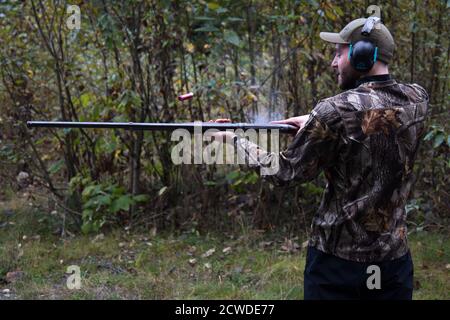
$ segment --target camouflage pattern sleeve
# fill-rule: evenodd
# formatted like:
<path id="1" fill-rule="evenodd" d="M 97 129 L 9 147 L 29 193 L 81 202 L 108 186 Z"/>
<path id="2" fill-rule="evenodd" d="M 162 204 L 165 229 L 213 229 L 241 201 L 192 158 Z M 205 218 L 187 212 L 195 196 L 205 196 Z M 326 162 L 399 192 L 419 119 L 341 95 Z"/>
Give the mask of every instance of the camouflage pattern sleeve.
<path id="1" fill-rule="evenodd" d="M 256 144 L 244 138 L 236 138 L 235 145 L 237 150 L 238 156 L 245 158 L 250 166 L 256 168 L 271 168 L 271 170 L 267 170 L 265 175 L 261 170 L 261 175 L 267 180 L 277 185 L 283 185 L 294 181 L 298 182 L 311 180 L 319 174 L 321 169 L 332 165 L 337 155 L 338 141 L 339 134 L 336 130 L 336 124 L 339 120 L 339 116 L 330 103 L 322 101 L 312 111 L 308 120 L 304 127 L 300 130 L 286 150 L 278 153 L 265 151 Z"/>

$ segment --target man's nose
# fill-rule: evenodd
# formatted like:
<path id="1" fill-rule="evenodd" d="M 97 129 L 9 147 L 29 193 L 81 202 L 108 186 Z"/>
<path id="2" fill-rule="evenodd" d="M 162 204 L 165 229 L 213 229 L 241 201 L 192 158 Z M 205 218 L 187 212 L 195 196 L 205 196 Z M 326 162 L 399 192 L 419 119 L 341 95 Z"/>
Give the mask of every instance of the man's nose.
<path id="1" fill-rule="evenodd" d="M 337 68 L 338 66 L 337 60 L 335 56 L 331 64 L 332 69 L 333 68 Z"/>

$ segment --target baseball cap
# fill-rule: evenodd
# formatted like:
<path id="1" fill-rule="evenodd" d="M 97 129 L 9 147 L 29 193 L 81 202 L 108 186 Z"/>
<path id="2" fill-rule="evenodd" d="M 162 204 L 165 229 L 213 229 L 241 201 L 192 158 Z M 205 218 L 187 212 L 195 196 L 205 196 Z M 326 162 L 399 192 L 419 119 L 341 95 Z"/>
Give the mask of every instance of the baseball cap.
<path id="1" fill-rule="evenodd" d="M 395 45 L 394 40 L 390 32 L 385 25 L 380 22 L 373 29 L 368 36 L 361 34 L 362 29 L 367 20 L 366 18 L 359 18 L 348 23 L 339 33 L 323 32 L 320 33 L 320 38 L 325 41 L 337 44 L 346 44 L 355 43 L 360 40 L 368 40 L 374 43 L 378 48 L 378 60 L 382 61 L 387 64 L 389 63 L 393 56 Z"/>

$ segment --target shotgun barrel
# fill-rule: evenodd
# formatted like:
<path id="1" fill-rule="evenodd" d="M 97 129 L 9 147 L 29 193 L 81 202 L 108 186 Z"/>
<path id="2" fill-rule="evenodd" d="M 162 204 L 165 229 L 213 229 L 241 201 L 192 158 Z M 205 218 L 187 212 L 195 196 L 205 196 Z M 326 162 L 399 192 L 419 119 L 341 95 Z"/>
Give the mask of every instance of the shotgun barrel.
<path id="1" fill-rule="evenodd" d="M 297 127 L 286 124 L 262 124 L 240 123 L 226 123 L 204 122 L 165 123 L 144 123 L 122 122 L 76 122 L 54 121 L 28 121 L 26 125 L 30 128 L 38 127 L 59 128 L 104 128 L 108 129 L 115 128 L 129 130 L 140 130 L 161 131 L 165 130 L 172 131 L 178 129 L 185 129 L 191 132 L 194 132 L 195 128 L 203 132 L 210 129 L 216 129 L 220 131 L 224 131 L 228 129 L 240 129 L 245 130 L 252 129 L 259 130 L 263 129 L 270 130 L 278 130 L 282 133 L 292 133 L 297 131 Z"/>

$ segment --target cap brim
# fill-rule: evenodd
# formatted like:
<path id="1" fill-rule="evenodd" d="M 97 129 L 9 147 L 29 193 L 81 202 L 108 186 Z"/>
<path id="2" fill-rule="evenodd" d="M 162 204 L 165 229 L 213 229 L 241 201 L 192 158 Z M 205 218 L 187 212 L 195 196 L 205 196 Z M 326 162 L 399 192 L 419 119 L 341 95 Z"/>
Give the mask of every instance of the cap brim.
<path id="1" fill-rule="evenodd" d="M 347 44 L 350 42 L 346 41 L 340 37 L 339 33 L 321 32 L 320 33 L 320 38 L 325 41 L 332 43 L 339 44 Z"/>

